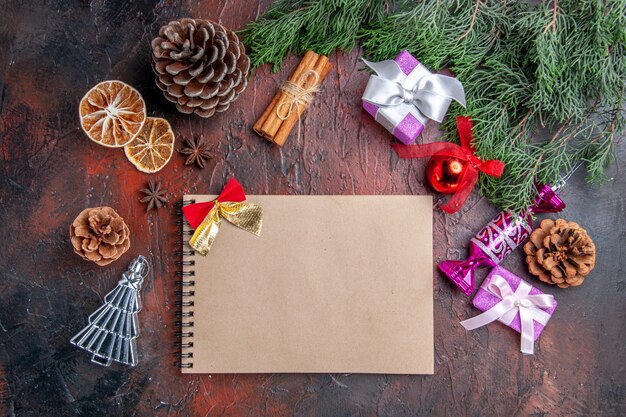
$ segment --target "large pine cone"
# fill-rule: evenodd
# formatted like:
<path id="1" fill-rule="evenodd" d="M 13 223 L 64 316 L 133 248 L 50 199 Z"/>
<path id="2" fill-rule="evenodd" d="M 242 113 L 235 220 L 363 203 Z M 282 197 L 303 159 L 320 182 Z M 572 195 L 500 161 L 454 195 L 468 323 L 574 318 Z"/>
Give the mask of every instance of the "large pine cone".
<path id="1" fill-rule="evenodd" d="M 153 67 L 157 75 L 156 83 L 168 100 L 174 102 L 179 111 L 186 114 L 194 113 L 206 118 L 211 117 L 216 112 L 226 111 L 230 105 L 245 88 L 250 68 L 250 62 L 245 53 L 245 48 L 235 33 L 214 22 L 206 20 L 185 18 L 178 21 L 173 21 L 161 28 L 158 37 L 152 41 L 153 55 Z"/>
<path id="2" fill-rule="evenodd" d="M 70 227 L 70 233 L 72 244 L 76 253 L 85 259 L 92 261 L 101 266 L 107 265 L 117 259 L 130 248 L 130 232 L 122 217 L 110 207 L 98 207 L 96 208 L 88 208 L 84 210 L 79 214 Z"/>
<path id="3" fill-rule="evenodd" d="M 533 231 L 528 242 L 524 246 L 524 251 L 527 255 L 526 259 L 530 273 L 537 276 L 540 280 L 549 284 L 555 284 L 562 288 L 580 285 L 595 266 L 596 249 L 593 242 L 585 230 L 576 223 L 559 219 L 555 221 L 548 219 L 541 221 L 540 227 Z"/>

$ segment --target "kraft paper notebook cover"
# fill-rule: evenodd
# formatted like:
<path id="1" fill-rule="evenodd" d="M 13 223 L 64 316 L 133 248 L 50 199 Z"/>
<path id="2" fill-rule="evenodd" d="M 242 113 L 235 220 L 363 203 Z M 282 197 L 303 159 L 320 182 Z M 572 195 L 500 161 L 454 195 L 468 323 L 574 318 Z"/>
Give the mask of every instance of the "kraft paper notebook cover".
<path id="1" fill-rule="evenodd" d="M 432 242 L 432 199 L 428 196 L 287 196 L 249 195 L 246 199 L 263 207 L 263 232 L 259 238 L 224 221 L 208 256 L 201 256 L 184 243 L 183 251 L 181 315 L 181 365 L 183 373 L 353 373 L 432 374 L 434 363 L 433 340 Z M 184 201 L 212 201 L 216 196 L 186 195 Z M 193 230 L 183 220 L 183 241 L 188 241 Z"/>

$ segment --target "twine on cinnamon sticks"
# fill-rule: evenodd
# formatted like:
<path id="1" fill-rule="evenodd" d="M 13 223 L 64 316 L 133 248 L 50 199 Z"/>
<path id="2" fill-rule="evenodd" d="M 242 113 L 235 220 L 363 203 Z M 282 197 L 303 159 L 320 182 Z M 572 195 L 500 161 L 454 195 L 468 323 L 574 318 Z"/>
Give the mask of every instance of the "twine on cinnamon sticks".
<path id="1" fill-rule="evenodd" d="M 254 131 L 268 140 L 282 146 L 297 122 L 300 129 L 299 121 L 301 116 L 312 101 L 315 93 L 319 91 L 319 87 L 330 70 L 332 66 L 327 56 L 318 54 L 312 51 L 307 51 L 304 57 L 291 76 L 283 85 L 253 127 Z"/>

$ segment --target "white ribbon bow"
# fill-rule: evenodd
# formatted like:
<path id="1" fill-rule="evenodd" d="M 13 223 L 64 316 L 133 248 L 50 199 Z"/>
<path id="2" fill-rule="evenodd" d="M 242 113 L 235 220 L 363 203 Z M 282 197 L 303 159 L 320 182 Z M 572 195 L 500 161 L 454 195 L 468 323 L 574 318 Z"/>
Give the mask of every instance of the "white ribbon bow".
<path id="1" fill-rule="evenodd" d="M 546 325 L 551 315 L 542 309 L 552 307 L 554 296 L 546 294 L 536 295 L 529 295 L 532 287 L 522 280 L 514 293 L 506 280 L 498 275 L 494 275 L 485 289 L 502 300 L 488 310 L 474 317 L 459 323 L 468 330 L 472 330 L 497 320 L 507 325 L 511 323 L 519 311 L 521 326 L 521 352 L 525 354 L 534 354 L 534 320 L 543 325 Z"/>
<path id="2" fill-rule="evenodd" d="M 417 65 L 411 73 L 406 75 L 395 61 L 391 60 L 372 62 L 363 59 L 366 65 L 378 74 L 371 76 L 362 98 L 369 103 L 386 108 L 395 108 L 387 117 L 397 116 L 395 122 L 399 123 L 411 111 L 410 107 L 414 107 L 427 117 L 438 122 L 442 121 L 453 99 L 465 107 L 465 96 L 462 84 L 455 78 L 443 75 L 430 73 L 422 64 Z"/>

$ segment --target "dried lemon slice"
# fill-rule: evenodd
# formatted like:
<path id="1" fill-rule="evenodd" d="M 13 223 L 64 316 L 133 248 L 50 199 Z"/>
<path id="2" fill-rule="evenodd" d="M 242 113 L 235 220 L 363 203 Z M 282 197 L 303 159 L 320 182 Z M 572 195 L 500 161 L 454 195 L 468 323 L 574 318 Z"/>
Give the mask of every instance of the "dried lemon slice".
<path id="1" fill-rule="evenodd" d="M 148 117 L 141 132 L 137 135 L 131 143 L 124 147 L 125 153 L 127 157 L 140 171 L 148 173 L 153 173 L 158 171 L 164 167 L 169 161 L 173 153 L 175 137 L 170 125 L 166 119 Z"/>
<path id="2" fill-rule="evenodd" d="M 111 147 L 123 147 L 132 141 L 142 129 L 146 119 L 146 105 L 141 95 L 137 90 L 123 82 L 114 80 L 99 83 L 85 94 L 80 103 L 79 110 L 81 126 L 90 139 L 104 146 Z"/>

